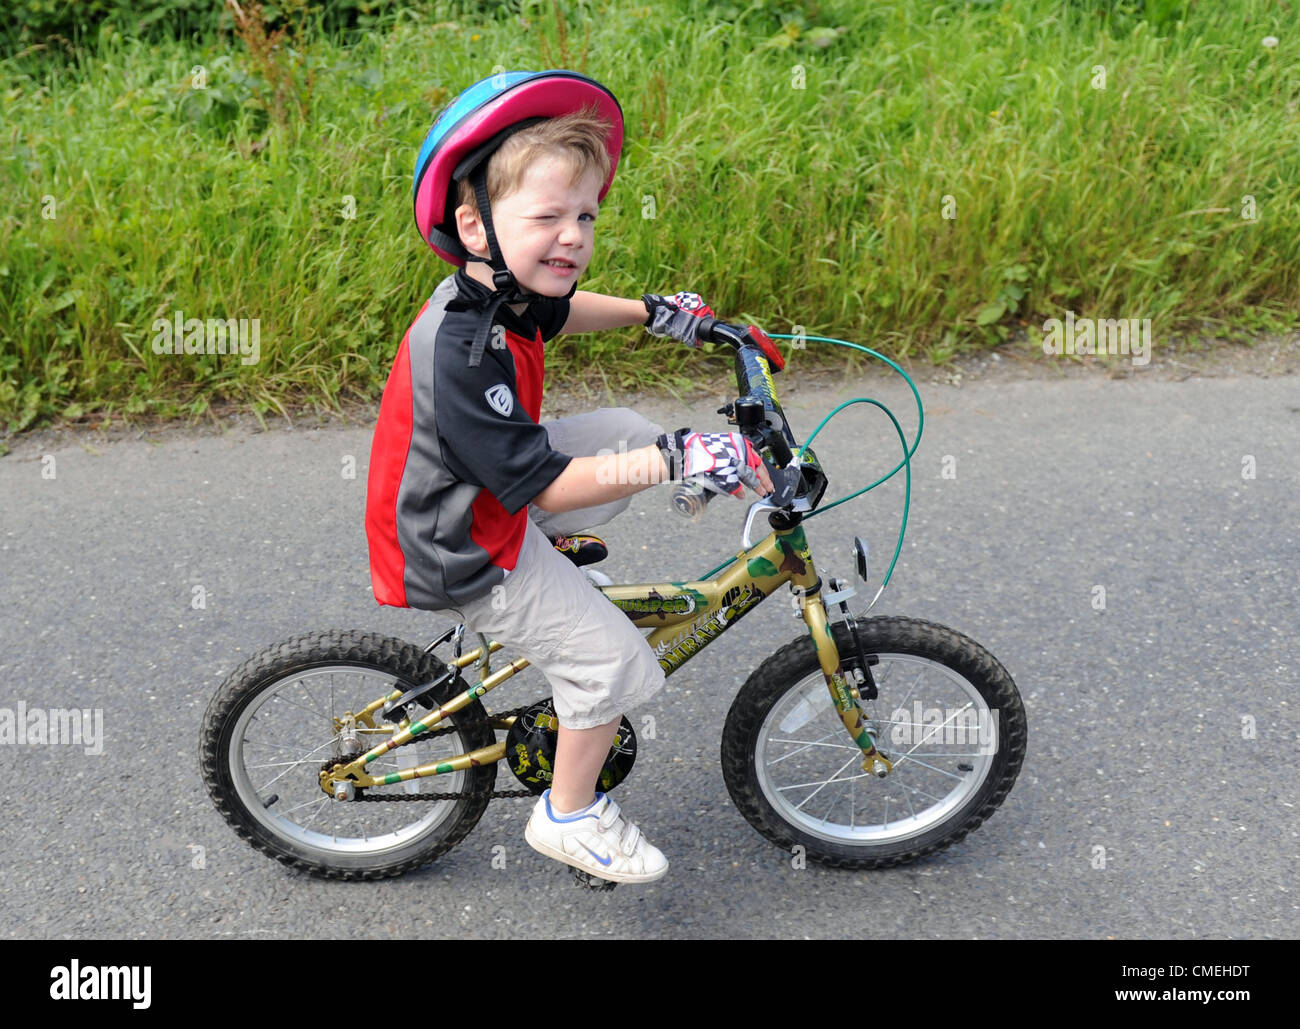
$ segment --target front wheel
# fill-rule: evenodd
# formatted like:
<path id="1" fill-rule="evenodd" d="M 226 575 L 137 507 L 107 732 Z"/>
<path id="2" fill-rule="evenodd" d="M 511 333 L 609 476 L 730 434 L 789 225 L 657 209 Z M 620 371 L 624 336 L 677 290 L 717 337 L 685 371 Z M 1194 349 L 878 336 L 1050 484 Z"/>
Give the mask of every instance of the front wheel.
<path id="1" fill-rule="evenodd" d="M 400 727 L 375 716 L 351 717 L 396 689 L 405 691 L 439 676 L 447 666 L 415 645 L 368 632 L 326 632 L 299 637 L 256 654 L 234 671 L 213 698 L 205 714 L 201 734 L 201 769 L 214 804 L 233 829 L 252 846 L 288 865 L 324 878 L 373 879 L 400 874 L 434 859 L 454 846 L 473 828 L 490 801 L 496 772 L 493 764 L 357 791 L 359 799 L 341 802 L 321 790 L 320 775 L 323 766 L 351 760 L 392 736 Z M 365 770 L 375 778 L 492 745 L 496 739 L 480 703 L 476 700 L 447 719 L 451 732 L 417 739 L 371 762 Z M 453 697 L 458 679 L 428 700 L 440 704 Z"/>
<path id="2" fill-rule="evenodd" d="M 800 637 L 769 658 L 748 678 L 729 710 L 722 739 L 722 768 L 729 793 L 740 812 L 763 837 L 786 850 L 801 845 L 809 859 L 845 868 L 881 868 L 912 861 L 958 842 L 993 813 L 1013 786 L 1025 754 L 1027 730 L 1023 706 L 1012 678 L 991 654 L 968 637 L 942 626 L 901 616 L 860 619 L 856 625 L 865 655 L 880 659 L 871 669 L 878 698 L 859 702 L 879 750 L 894 766 L 883 781 L 862 770 L 862 753 L 850 738 L 835 710 L 810 637 Z M 842 657 L 854 654 L 852 637 L 843 623 L 834 625 L 835 642 Z"/>

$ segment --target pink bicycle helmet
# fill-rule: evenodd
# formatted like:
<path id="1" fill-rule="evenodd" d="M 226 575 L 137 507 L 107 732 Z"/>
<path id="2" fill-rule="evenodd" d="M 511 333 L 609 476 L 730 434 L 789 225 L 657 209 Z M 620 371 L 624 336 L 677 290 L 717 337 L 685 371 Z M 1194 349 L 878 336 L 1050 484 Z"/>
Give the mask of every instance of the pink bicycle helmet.
<path id="1" fill-rule="evenodd" d="M 503 72 L 484 79 L 467 88 L 442 110 L 423 142 L 416 161 L 413 188 L 414 217 L 421 236 L 442 259 L 463 268 L 469 256 L 459 240 L 454 221 L 459 181 L 472 176 L 476 186 L 485 175 L 487 159 L 511 133 L 542 119 L 573 113 L 594 104 L 611 127 L 605 140 L 611 160 L 610 173 L 599 194 L 602 201 L 610 186 L 618 163 L 624 131 L 622 111 L 614 95 L 597 81 L 572 71 L 552 70 L 537 72 Z M 495 272 L 509 274 L 499 257 L 484 188 L 478 198 L 488 233 Z"/>

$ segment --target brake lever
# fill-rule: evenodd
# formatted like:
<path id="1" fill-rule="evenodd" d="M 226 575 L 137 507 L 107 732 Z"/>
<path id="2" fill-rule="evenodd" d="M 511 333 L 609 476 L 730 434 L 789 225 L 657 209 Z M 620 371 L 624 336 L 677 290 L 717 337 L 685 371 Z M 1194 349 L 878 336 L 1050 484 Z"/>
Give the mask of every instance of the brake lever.
<path id="1" fill-rule="evenodd" d="M 751 531 L 755 518 L 764 511 L 774 512 L 783 510 L 795 502 L 795 496 L 800 480 L 800 472 L 797 466 L 779 469 L 764 457 L 763 461 L 773 485 L 773 492 L 757 500 L 750 505 L 744 526 L 742 537 L 743 548 L 747 550 L 752 546 Z"/>
<path id="2" fill-rule="evenodd" d="M 783 508 L 772 503 L 766 497 L 758 500 L 751 504 L 746 518 L 742 538 L 742 548 L 747 551 L 753 545 L 750 536 L 752 526 L 756 517 L 763 511 L 778 511 Z"/>

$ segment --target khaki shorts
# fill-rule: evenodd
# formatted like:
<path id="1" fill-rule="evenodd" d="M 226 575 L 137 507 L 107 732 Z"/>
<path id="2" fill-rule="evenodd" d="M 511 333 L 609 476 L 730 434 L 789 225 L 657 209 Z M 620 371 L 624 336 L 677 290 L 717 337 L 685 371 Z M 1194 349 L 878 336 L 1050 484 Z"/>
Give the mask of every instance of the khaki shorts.
<path id="1" fill-rule="evenodd" d="M 663 686 L 665 675 L 642 633 L 619 608 L 615 607 L 570 560 L 555 550 L 546 534 L 574 533 L 606 522 L 629 505 L 630 497 L 597 507 L 551 514 L 530 507 L 530 519 L 516 566 L 492 593 L 452 609 L 471 632 L 481 632 L 540 669 L 552 687 L 557 715 L 565 728 L 582 729 L 606 724 L 653 696 Z M 602 450 L 636 449 L 651 444 L 663 430 L 627 409 L 608 409 L 544 423 L 554 448 L 573 456 L 591 456 Z"/>

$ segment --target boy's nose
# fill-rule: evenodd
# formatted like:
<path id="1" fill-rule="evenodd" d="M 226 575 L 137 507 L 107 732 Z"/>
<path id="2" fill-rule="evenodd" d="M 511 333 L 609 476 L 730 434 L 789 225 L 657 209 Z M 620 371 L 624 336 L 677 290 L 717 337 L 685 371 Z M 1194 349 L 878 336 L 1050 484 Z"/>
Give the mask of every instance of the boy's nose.
<path id="1" fill-rule="evenodd" d="M 580 223 L 575 220 L 564 222 L 561 228 L 560 240 L 570 244 L 577 244 L 581 242 L 582 238 L 582 229 Z"/>

